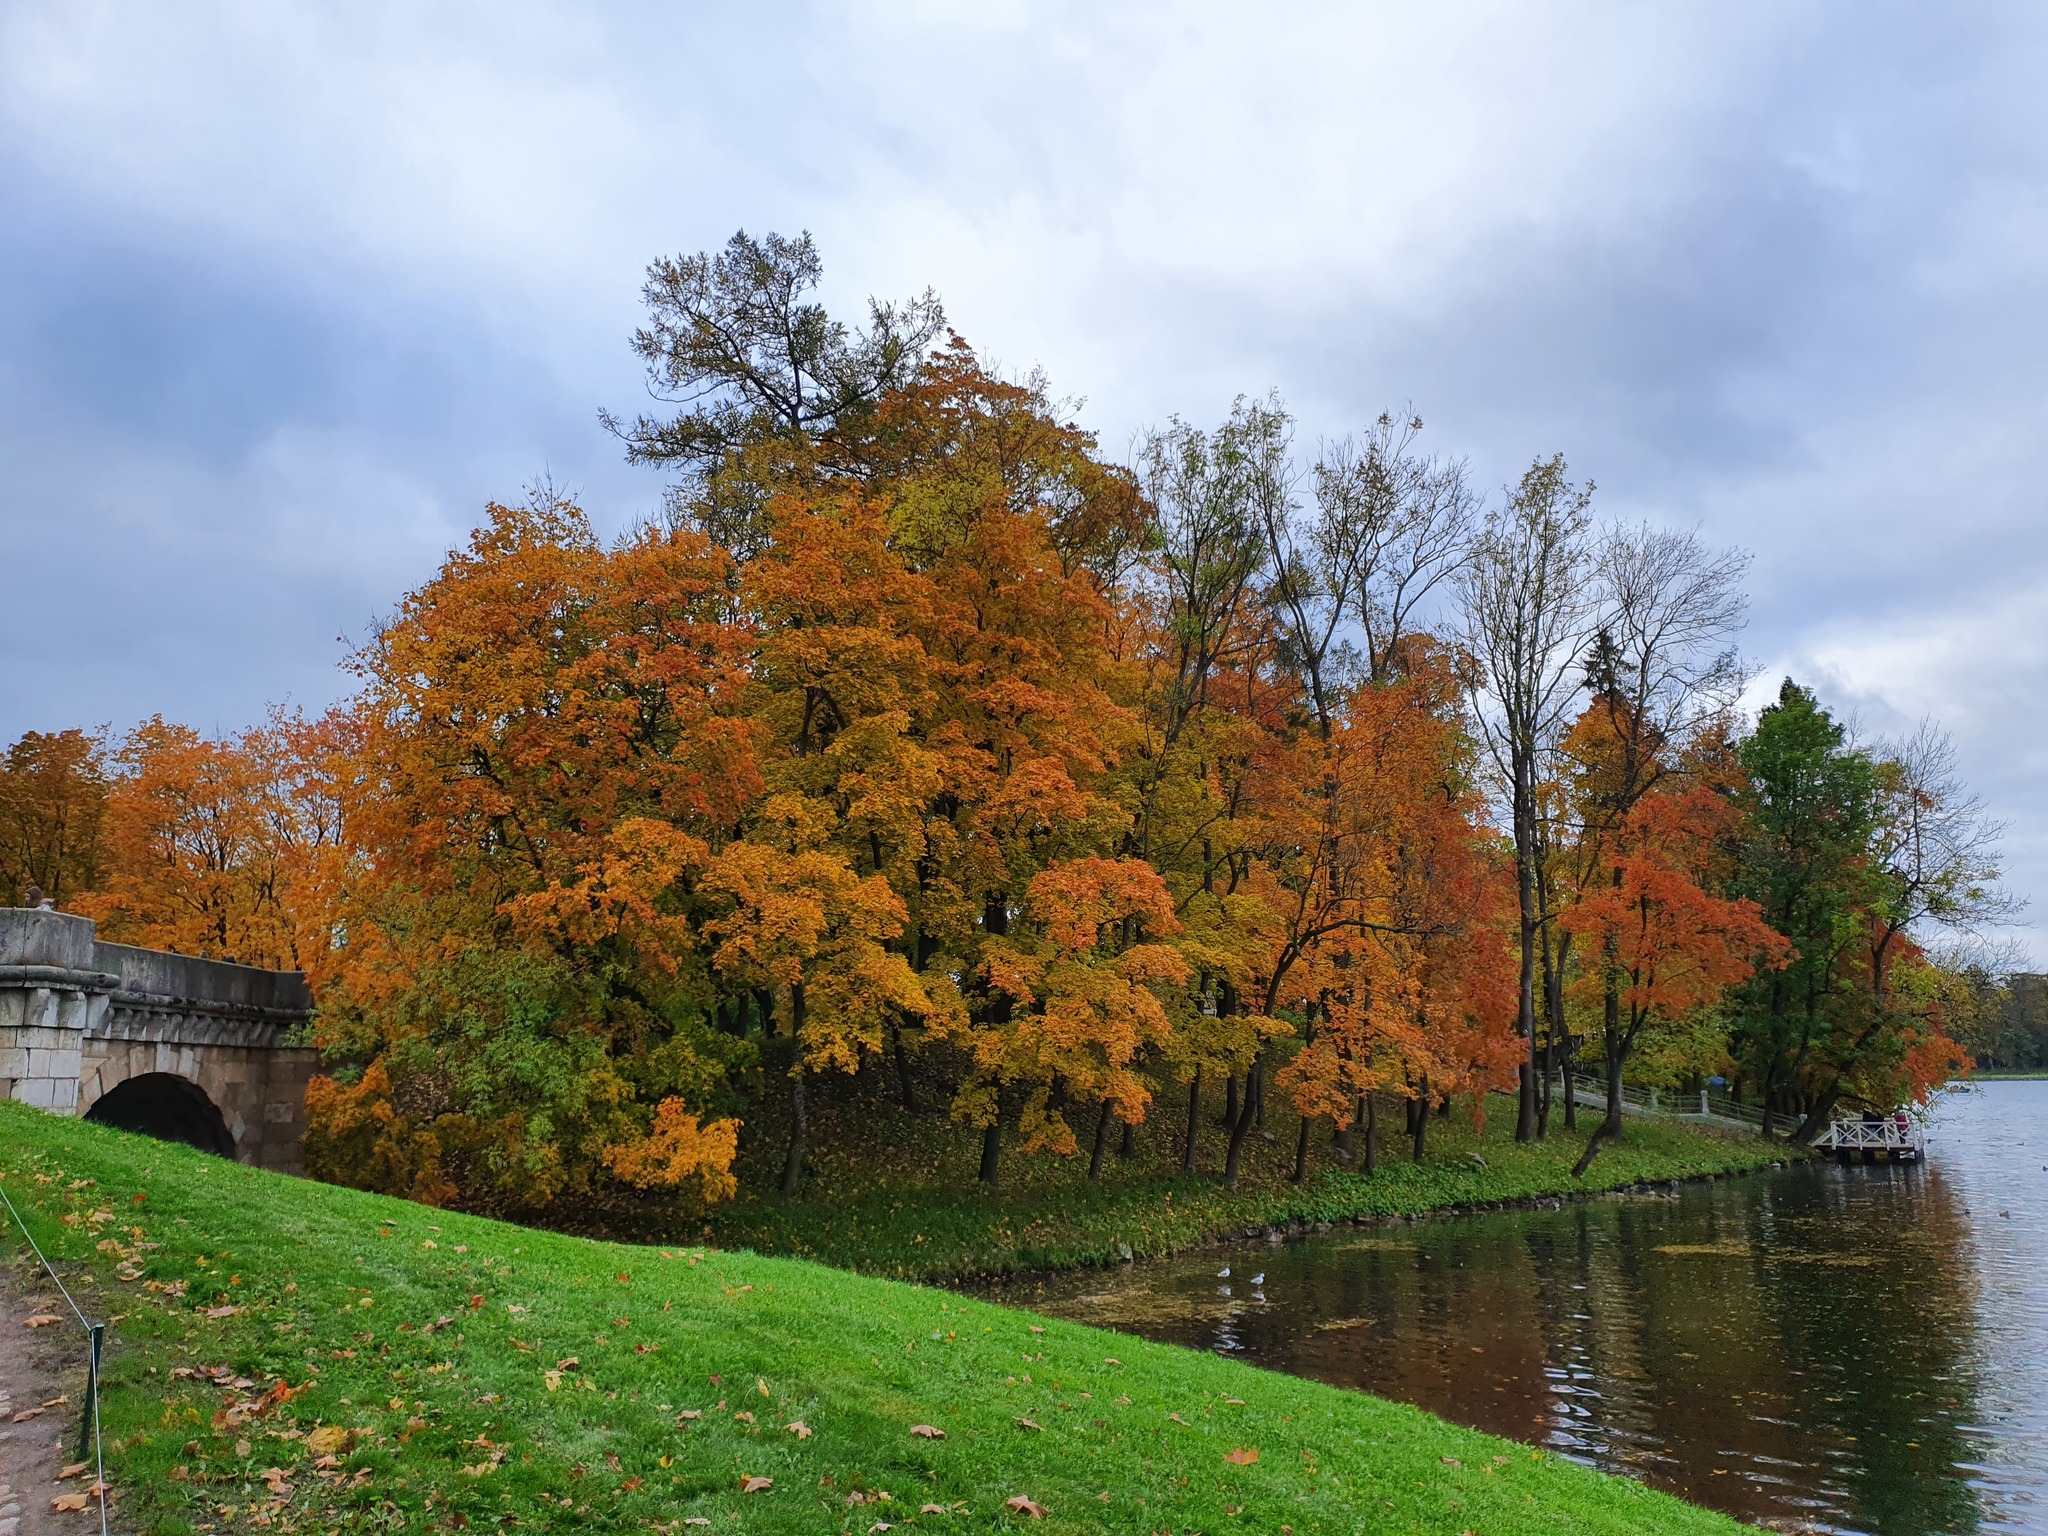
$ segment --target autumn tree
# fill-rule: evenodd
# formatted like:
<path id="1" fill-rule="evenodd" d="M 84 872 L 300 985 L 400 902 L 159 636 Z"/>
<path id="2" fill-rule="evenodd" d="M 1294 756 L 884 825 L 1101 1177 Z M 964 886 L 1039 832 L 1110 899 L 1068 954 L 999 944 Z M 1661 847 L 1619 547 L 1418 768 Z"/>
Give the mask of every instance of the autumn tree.
<path id="1" fill-rule="evenodd" d="M 95 884 L 100 872 L 102 823 L 108 786 L 101 742 L 76 728 L 53 733 L 27 732 L 8 748 L 0 769 L 0 898 L 29 903 L 31 888 L 60 907 Z"/>
<path id="2" fill-rule="evenodd" d="M 1674 777 L 1638 799 L 1605 834 L 1603 858 L 1609 876 L 1589 886 L 1558 922 L 1598 963 L 1587 966 L 1589 988 L 1599 1001 L 1608 1108 L 1574 1170 L 1582 1176 L 1601 1144 L 1624 1134 L 1620 1088 L 1624 1067 L 1649 1027 L 1681 1021 L 1718 1001 L 1725 992 L 1783 961 L 1789 946 L 1764 920 L 1755 901 L 1712 894 L 1722 883 L 1718 868 L 1732 823 L 1728 801 L 1706 782 Z M 1607 730 L 1607 719 L 1597 700 L 1591 717 L 1595 730 Z M 1623 747 L 1611 742 L 1609 760 L 1622 756 Z"/>
<path id="3" fill-rule="evenodd" d="M 323 905 L 334 886 L 342 832 L 333 753 L 342 725 L 332 718 L 315 721 L 278 713 L 267 726 L 218 740 L 155 716 L 121 739 L 113 754 L 102 829 L 100 878 L 73 903 L 107 939 L 258 966 L 316 971 L 324 964 L 328 942 Z"/>
<path id="4" fill-rule="evenodd" d="M 1596 923 L 1590 928 L 1564 920 L 1575 904 L 1621 887 L 1631 819 L 1649 796 L 1683 790 L 1687 781 L 1726 790 L 1730 765 L 1722 746 L 1745 674 L 1732 644 L 1745 619 L 1747 554 L 1713 550 L 1692 533 L 1642 525 L 1612 529 L 1600 540 L 1596 559 L 1600 616 L 1584 661 L 1590 704 L 1551 758 L 1562 781 L 1536 818 L 1540 958 L 1551 1050 L 1567 1037 L 1563 997 L 1575 940 L 1597 931 L 1604 947 L 1583 955 L 1583 967 L 1600 978 L 1602 1030 L 1608 1064 L 1605 1136 L 1619 1128 L 1621 1079 L 1614 1061 L 1626 969 L 1618 961 L 1616 929 Z M 1547 1116 L 1551 1071 L 1546 1063 L 1539 1115 Z M 1568 1107 L 1577 1096 L 1567 1083 Z"/>
<path id="5" fill-rule="evenodd" d="M 319 1039 L 343 1074 L 323 1094 L 335 1117 L 381 1117 L 385 1144 L 414 1146 L 403 1167 L 459 1153 L 474 1176 L 451 1181 L 463 1197 L 519 1209 L 592 1185 L 615 1151 L 664 1134 L 670 1154 L 644 1147 L 631 1172 L 716 1190 L 732 1148 L 729 1126 L 704 1116 L 722 1103 L 737 1044 L 711 1027 L 701 880 L 759 788 L 750 728 L 736 714 L 746 630 L 733 613 L 726 558 L 698 534 L 649 528 L 607 551 L 576 507 L 539 495 L 527 507 L 491 507 L 487 524 L 390 618 L 359 655 L 358 752 L 343 804 L 351 843 L 363 860 L 338 924 L 347 939 L 319 1015 Z M 314 1129 L 337 1149 L 330 1176 L 376 1184 L 377 1168 L 348 1162 L 349 1140 L 315 1116 Z M 475 1006 L 442 1006 L 467 976 Z"/>
<path id="6" fill-rule="evenodd" d="M 1517 1141 L 1530 1141 L 1538 1134 L 1538 1043 L 1535 988 L 1543 915 L 1538 879 L 1544 854 L 1539 786 L 1579 688 L 1578 668 L 1593 612 L 1592 555 L 1588 533 L 1592 486 L 1572 484 L 1561 456 L 1534 462 L 1502 508 L 1489 513 L 1470 560 L 1460 572 L 1461 634 L 1480 733 L 1506 805 L 1515 854 L 1519 955 L 1517 1031 L 1525 1046 L 1518 1096 Z"/>

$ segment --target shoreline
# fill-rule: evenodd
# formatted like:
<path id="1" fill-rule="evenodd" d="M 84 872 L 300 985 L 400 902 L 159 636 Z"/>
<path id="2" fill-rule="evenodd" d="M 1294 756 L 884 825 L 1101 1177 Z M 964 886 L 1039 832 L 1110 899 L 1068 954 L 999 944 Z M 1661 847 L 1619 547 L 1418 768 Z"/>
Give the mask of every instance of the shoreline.
<path id="1" fill-rule="evenodd" d="M 1362 1214 L 1354 1217 L 1308 1222 L 1301 1220 L 1215 1232 L 1192 1243 L 1144 1255 L 941 1280 L 918 1282 L 966 1294 L 994 1298 L 1004 1287 L 1093 1270 L 1133 1267 L 1205 1249 L 1263 1240 L 1270 1247 L 1284 1247 L 1344 1228 L 1370 1229 L 1412 1225 L 1425 1222 L 1469 1219 L 1515 1211 L 1552 1210 L 1597 1199 L 1658 1197 L 1666 1189 L 1676 1192 L 1681 1186 L 1750 1177 L 1791 1168 L 1795 1159 L 1783 1158 L 1746 1168 L 1695 1173 L 1669 1179 L 1598 1189 L 1582 1189 L 1428 1208 L 1410 1213 Z M 1810 1156 L 1796 1161 L 1818 1161 Z"/>
<path id="2" fill-rule="evenodd" d="M 1232 1191 L 1201 1180 L 1152 1179 L 1105 1187 L 1039 1185 L 992 1193 L 969 1188 L 898 1184 L 815 1191 L 792 1201 L 762 1196 L 716 1211 L 690 1230 L 690 1240 L 771 1256 L 807 1259 L 854 1272 L 954 1289 L 994 1286 L 1011 1277 L 1113 1267 L 1232 1241 L 1291 1241 L 1335 1228 L 1471 1216 L 1617 1194 L 1647 1194 L 1665 1186 L 1780 1167 L 1799 1159 L 1798 1149 L 1719 1129 L 1655 1121 L 1631 1124 L 1631 1137 L 1607 1148 L 1582 1182 L 1569 1177 L 1579 1139 L 1516 1144 L 1504 1124 L 1444 1137 L 1434 1156 L 1421 1164 L 1388 1156 L 1371 1176 L 1328 1166 L 1300 1185 L 1270 1181 Z M 649 1234 L 660 1242 L 681 1236 L 673 1229 Z M 631 1240 L 635 1234 L 614 1227 L 608 1235 Z"/>

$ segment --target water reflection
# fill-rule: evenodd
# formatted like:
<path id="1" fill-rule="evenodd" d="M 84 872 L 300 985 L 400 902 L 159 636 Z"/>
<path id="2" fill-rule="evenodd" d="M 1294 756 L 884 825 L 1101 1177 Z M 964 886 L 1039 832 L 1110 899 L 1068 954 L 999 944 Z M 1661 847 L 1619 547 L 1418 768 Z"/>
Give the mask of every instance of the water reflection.
<path id="1" fill-rule="evenodd" d="M 1009 1298 L 1066 1316 L 1234 1355 L 1274 1368 L 1409 1401 L 1462 1422 L 1558 1450 L 1749 1519 L 1795 1528 L 1883 1533 L 2048 1530 L 2048 1210 L 2048 1083 L 1997 1083 L 1944 1102 L 1924 1168 L 1812 1168 L 1540 1211 L 1338 1232 L 1295 1245 L 1210 1249 L 1181 1261 L 1052 1280 Z"/>

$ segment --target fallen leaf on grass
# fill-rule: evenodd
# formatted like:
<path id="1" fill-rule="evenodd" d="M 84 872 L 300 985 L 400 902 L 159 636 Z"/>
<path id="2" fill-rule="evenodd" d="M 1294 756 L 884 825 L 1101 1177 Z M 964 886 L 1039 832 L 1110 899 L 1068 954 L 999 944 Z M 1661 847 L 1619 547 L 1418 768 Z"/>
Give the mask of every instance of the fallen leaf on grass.
<path id="1" fill-rule="evenodd" d="M 930 1424 L 918 1424 L 910 1427 L 909 1433 L 913 1436 L 934 1440 L 945 1439 L 945 1432 Z"/>
<path id="2" fill-rule="evenodd" d="M 1042 1326 L 1036 1325 L 1028 1325 L 1029 1331 L 1035 1335 L 1040 1335 L 1044 1334 L 1045 1330 Z"/>
<path id="3" fill-rule="evenodd" d="M 747 1476 L 744 1481 L 741 1490 L 743 1494 L 750 1494 L 770 1490 L 773 1485 L 773 1479 L 765 1476 Z"/>
<path id="4" fill-rule="evenodd" d="M 771 1393 L 763 1378 L 757 1377 L 756 1384 L 756 1389 L 759 1394 L 764 1397 L 770 1397 Z"/>
<path id="5" fill-rule="evenodd" d="M 1007 1499 L 1005 1507 L 1014 1512 L 1036 1519 L 1045 1517 L 1047 1512 L 1043 1506 L 1024 1496 L 1020 1495 Z"/>
<path id="6" fill-rule="evenodd" d="M 1121 1360 L 1113 1357 L 1106 1357 L 1103 1363 L 1107 1366 L 1114 1367 L 1121 1367 L 1123 1363 Z"/>
<path id="7" fill-rule="evenodd" d="M 797 1420 L 785 1426 L 788 1432 L 800 1439 L 807 1439 L 811 1437 L 813 1432 L 803 1420 Z"/>
<path id="8" fill-rule="evenodd" d="M 335 1425 L 324 1425 L 313 1430 L 306 1436 L 306 1449 L 317 1457 L 335 1454 L 347 1448 L 353 1433 L 346 1427 Z"/>
<path id="9" fill-rule="evenodd" d="M 1439 1459 L 1442 1464 L 1454 1467 L 1458 1467 L 1463 1464 L 1456 1458 L 1442 1455 Z"/>
<path id="10" fill-rule="evenodd" d="M 51 1499 L 51 1509 L 56 1512 L 79 1512 L 85 1509 L 89 1501 L 87 1493 L 67 1493 Z"/>
<path id="11" fill-rule="evenodd" d="M 1220 1400 L 1225 1404 L 1232 1406 L 1246 1406 L 1244 1400 L 1233 1398 L 1235 1397 L 1225 1397 Z"/>
<path id="12" fill-rule="evenodd" d="M 58 1480 L 63 1481 L 79 1475 L 88 1469 L 89 1463 L 83 1462 L 76 1462 L 62 1467 L 58 1474 Z"/>
<path id="13" fill-rule="evenodd" d="M 35 1329 L 57 1324 L 62 1321 L 60 1317 L 52 1314 L 38 1314 L 25 1319 L 23 1326 L 31 1329 Z"/>
<path id="14" fill-rule="evenodd" d="M 947 1512 L 945 1506 L 933 1503 L 927 1503 L 920 1507 L 920 1514 L 943 1514 Z"/>
<path id="15" fill-rule="evenodd" d="M 216 1320 L 225 1318 L 239 1313 L 244 1309 L 236 1305 L 225 1305 L 204 1309 L 203 1316 L 209 1319 Z"/>
<path id="16" fill-rule="evenodd" d="M 694 1409 L 680 1410 L 677 1416 L 677 1420 L 699 1420 L 702 1416 L 702 1411 Z"/>
<path id="17" fill-rule="evenodd" d="M 1258 1462 L 1260 1452 L 1255 1448 L 1238 1447 L 1225 1454 L 1224 1460 L 1232 1464 L 1242 1466 L 1250 1465 Z"/>
<path id="18" fill-rule="evenodd" d="M 1019 1417 L 1014 1421 L 1019 1427 L 1035 1431 L 1042 1431 L 1042 1426 L 1029 1418 Z"/>
<path id="19" fill-rule="evenodd" d="M 1177 1413 L 1172 1413 L 1167 1416 L 1170 1422 L 1182 1425 L 1184 1427 L 1193 1427 Z"/>

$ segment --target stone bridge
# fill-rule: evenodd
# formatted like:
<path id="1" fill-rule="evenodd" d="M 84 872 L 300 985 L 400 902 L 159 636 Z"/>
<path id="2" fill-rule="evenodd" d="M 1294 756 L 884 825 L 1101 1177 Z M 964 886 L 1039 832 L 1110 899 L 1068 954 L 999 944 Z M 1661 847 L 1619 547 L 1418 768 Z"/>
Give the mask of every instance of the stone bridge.
<path id="1" fill-rule="evenodd" d="M 47 909 L 0 908 L 0 1095 L 52 1111 L 192 1145 L 248 1164 L 289 1172 L 300 1171 L 305 1088 L 319 1061 L 315 1051 L 288 1043 L 312 1010 L 304 976 L 98 941 L 92 920 Z"/>

